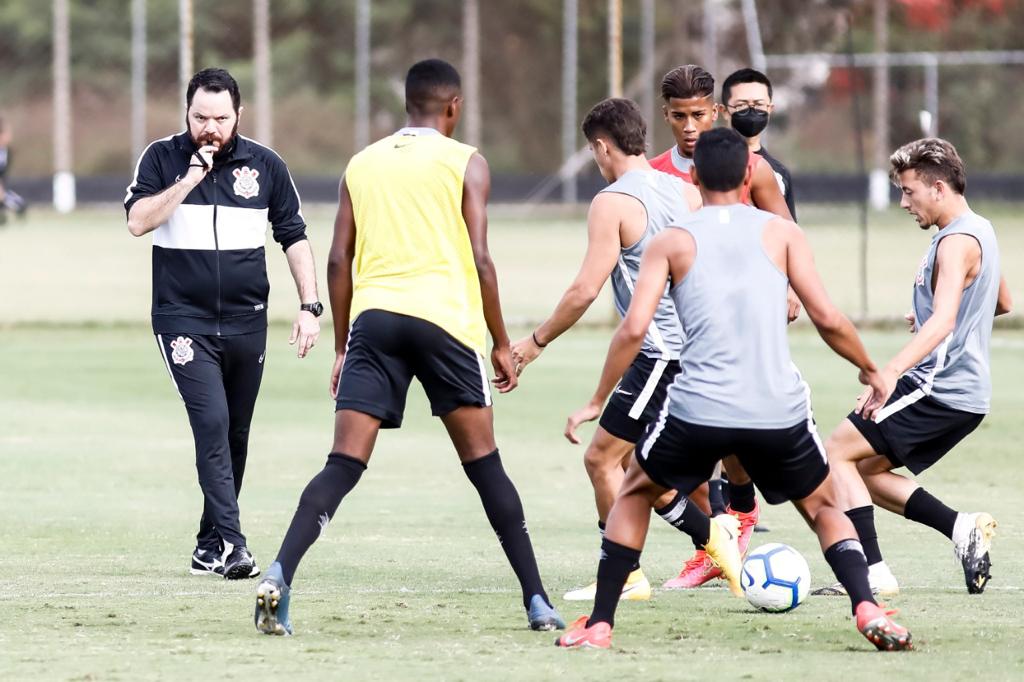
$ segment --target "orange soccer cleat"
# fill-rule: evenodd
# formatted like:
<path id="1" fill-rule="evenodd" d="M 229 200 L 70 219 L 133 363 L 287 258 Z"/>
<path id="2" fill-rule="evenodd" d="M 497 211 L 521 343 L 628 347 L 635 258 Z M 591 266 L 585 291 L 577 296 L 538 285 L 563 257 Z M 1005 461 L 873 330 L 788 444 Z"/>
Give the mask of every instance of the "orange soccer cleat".
<path id="1" fill-rule="evenodd" d="M 896 614 L 896 610 L 887 610 L 882 606 L 868 601 L 864 601 L 857 605 L 855 614 L 857 627 L 860 632 L 881 651 L 888 651 L 909 650 L 913 648 L 911 635 L 908 630 L 894 621 L 889 617 Z"/>
<path id="2" fill-rule="evenodd" d="M 609 649 L 611 645 L 611 626 L 606 622 L 599 622 L 587 628 L 589 617 L 585 615 L 580 617 L 570 625 L 566 633 L 554 641 L 556 646 L 567 648 L 582 648 Z"/>
<path id="3" fill-rule="evenodd" d="M 755 506 L 753 510 L 749 512 L 740 512 L 727 507 L 726 511 L 737 518 L 740 522 L 738 544 L 741 557 L 745 556 L 755 527 L 758 523 L 760 510 L 759 505 L 755 502 Z"/>
<path id="4" fill-rule="evenodd" d="M 699 587 L 712 580 L 721 577 L 722 571 L 712 561 L 704 550 L 697 550 L 692 558 L 685 562 L 678 576 L 665 582 L 662 587 L 666 589 L 691 589 Z"/>

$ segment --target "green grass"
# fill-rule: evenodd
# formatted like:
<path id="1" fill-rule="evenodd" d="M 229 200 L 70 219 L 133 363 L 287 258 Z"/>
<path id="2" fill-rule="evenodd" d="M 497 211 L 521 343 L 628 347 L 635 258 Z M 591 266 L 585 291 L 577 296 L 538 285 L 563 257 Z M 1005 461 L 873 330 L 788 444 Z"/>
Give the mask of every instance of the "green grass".
<path id="1" fill-rule="evenodd" d="M 551 635 L 528 632 L 515 583 L 439 422 L 432 420 L 419 387 L 410 396 L 405 429 L 383 434 L 366 475 L 299 570 L 293 602 L 294 639 L 259 637 L 251 625 L 254 581 L 231 583 L 186 575 L 200 503 L 187 420 L 147 329 L 141 325 L 98 328 L 22 325 L 0 331 L 0 609 L 0 675 L 5 679 L 136 680 L 228 675 L 235 679 L 644 679 L 1020 679 L 1024 672 L 1024 559 L 1019 501 L 1024 478 L 1020 463 L 1024 333 L 1000 330 L 995 336 L 995 412 L 962 446 L 921 480 L 933 493 L 966 510 L 988 508 L 1001 522 L 990 589 L 982 596 L 968 596 L 945 538 L 880 511 L 881 544 L 905 591 L 892 601 L 915 636 L 919 651 L 906 655 L 878 655 L 852 628 L 845 599 L 812 598 L 790 615 L 759 614 L 717 587 L 684 593 L 657 591 L 651 602 L 622 604 L 612 652 L 558 651 Z M 609 335 L 608 330 L 580 330 L 557 342 L 526 374 L 519 390 L 496 399 L 497 432 L 505 463 L 523 497 L 543 575 L 553 597 L 593 578 L 598 542 L 591 492 L 576 448 L 560 437 L 565 418 L 592 390 Z M 330 445 L 333 412 L 326 390 L 331 357 L 326 343 L 303 362 L 292 357 L 284 325 L 271 328 L 265 379 L 251 437 L 250 461 L 241 503 L 244 528 L 262 566 L 272 560 L 303 485 L 321 466 Z M 858 391 L 854 370 L 830 354 L 812 333 L 797 329 L 792 335 L 795 358 L 814 390 L 817 420 L 826 433 L 849 408 Z M 766 510 L 771 533 L 754 539 L 791 543 L 807 556 L 815 584 L 832 581 L 815 541 L 790 507 Z M 655 583 L 672 576 L 691 549 L 680 534 L 655 519 L 643 563 Z M 888 356 L 905 340 L 904 334 L 872 332 L 865 339 L 878 358 Z M 583 610 L 555 599 L 567 620 Z M 137 271 L 122 286 L 146 288 Z"/>

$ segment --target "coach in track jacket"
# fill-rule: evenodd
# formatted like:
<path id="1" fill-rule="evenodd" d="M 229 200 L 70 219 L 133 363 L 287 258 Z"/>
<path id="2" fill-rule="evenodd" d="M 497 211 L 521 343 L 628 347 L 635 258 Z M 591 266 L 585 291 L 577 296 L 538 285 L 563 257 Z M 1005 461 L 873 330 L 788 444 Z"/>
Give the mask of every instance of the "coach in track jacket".
<path id="1" fill-rule="evenodd" d="M 212 574 L 235 580 L 260 574 L 241 531 L 237 501 L 245 466 L 249 428 L 262 375 L 267 333 L 268 283 L 264 250 L 268 221 L 275 239 L 284 249 L 302 303 L 289 342 L 298 346 L 298 356 L 303 358 L 318 338 L 322 306 L 318 301 L 312 252 L 306 237 L 299 198 L 284 161 L 273 151 L 236 133 L 241 112 L 238 84 L 226 70 L 209 68 L 194 75 L 187 89 L 186 131 L 151 143 L 140 158 L 125 199 L 129 231 L 137 237 L 153 231 L 153 329 L 169 374 L 186 407 L 195 439 L 196 463 L 204 506 L 191 567 L 192 574 Z"/>

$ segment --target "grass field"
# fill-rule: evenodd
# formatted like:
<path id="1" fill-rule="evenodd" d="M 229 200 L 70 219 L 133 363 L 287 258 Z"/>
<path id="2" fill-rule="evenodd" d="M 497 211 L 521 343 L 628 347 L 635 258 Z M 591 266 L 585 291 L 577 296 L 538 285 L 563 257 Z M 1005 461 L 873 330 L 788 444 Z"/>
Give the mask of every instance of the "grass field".
<path id="1" fill-rule="evenodd" d="M 1024 332 L 999 330 L 994 339 L 994 413 L 962 446 L 921 480 L 932 492 L 963 510 L 988 509 L 1000 520 L 991 585 L 983 596 L 968 596 L 945 538 L 880 511 L 881 546 L 904 588 L 892 602 L 915 635 L 918 651 L 905 655 L 878 655 L 852 628 L 845 599 L 812 598 L 790 615 L 758 614 L 717 586 L 686 593 L 657 591 L 652 601 L 621 606 L 612 652 L 565 652 L 551 646 L 553 635 L 528 632 L 513 578 L 439 423 L 431 419 L 420 388 L 413 388 L 404 429 L 382 435 L 368 472 L 299 570 L 292 604 L 296 638 L 257 637 L 251 623 L 254 582 L 232 583 L 186 575 L 200 503 L 186 415 L 168 380 L 145 322 L 149 296 L 147 243 L 127 237 L 120 214 L 108 210 L 61 218 L 42 215 L 0 233 L 0 547 L 0 679 L 136 680 L 213 676 L 307 679 L 673 679 L 1021 679 L 1024 675 L 1024 565 L 1020 444 L 1024 439 Z M 557 599 L 563 591 L 593 579 L 598 544 L 592 500 L 579 450 L 560 438 L 565 416 L 591 392 L 609 336 L 608 329 L 580 329 L 554 344 L 513 393 L 495 400 L 498 437 L 506 467 L 521 490 L 545 583 L 567 621 L 584 610 Z M 331 355 L 329 334 L 307 361 L 293 358 L 284 324 L 271 327 L 265 378 L 251 437 L 250 461 L 241 502 L 244 527 L 261 566 L 272 560 L 304 483 L 321 467 L 330 443 L 333 407 L 326 394 Z M 577 223 L 506 219 L 495 223 L 493 242 L 510 318 L 533 319 L 548 307 L 575 269 L 583 237 Z M 813 389 L 818 423 L 825 433 L 847 412 L 858 390 L 853 369 L 830 354 L 811 331 L 800 327 L 791 333 L 795 358 Z M 881 267 L 872 288 L 872 308 L 885 315 L 902 313 L 914 268 L 927 241 L 905 218 L 888 218 L 872 242 L 894 265 Z M 822 227 L 808 227 L 836 299 L 845 303 L 843 282 L 855 281 L 850 236 L 821 211 Z M 832 581 L 812 535 L 788 506 L 765 511 L 771 533 L 754 540 L 792 543 L 807 556 L 815 585 Z M 691 549 L 679 534 L 655 518 L 643 564 L 654 583 L 672 576 Z M 1000 231 L 1008 277 L 1019 271 L 1024 228 Z M 280 317 L 294 300 L 280 254 L 270 254 Z M 878 359 L 892 354 L 906 338 L 901 332 L 867 332 L 867 345 Z M 322 265 L 328 212 L 320 210 L 314 237 Z M 559 246 L 539 253 L 528 242 L 543 236 Z"/>

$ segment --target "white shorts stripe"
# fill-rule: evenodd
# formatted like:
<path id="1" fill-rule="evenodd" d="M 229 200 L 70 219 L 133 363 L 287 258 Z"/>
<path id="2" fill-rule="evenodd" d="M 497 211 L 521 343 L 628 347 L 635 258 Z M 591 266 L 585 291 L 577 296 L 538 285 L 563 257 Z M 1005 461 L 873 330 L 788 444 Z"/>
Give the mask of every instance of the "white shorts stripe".
<path id="1" fill-rule="evenodd" d="M 798 369 L 795 364 L 791 364 L 793 369 L 797 375 L 804 392 L 806 408 L 806 422 L 807 428 L 824 462 L 828 462 L 827 452 L 817 431 L 816 425 L 814 420 L 811 399 L 811 393 L 809 385 L 803 380 Z"/>
<path id="2" fill-rule="evenodd" d="M 474 353 L 478 363 L 480 371 L 482 383 L 482 389 L 484 397 L 485 406 L 492 406 L 492 397 L 489 385 L 488 377 L 485 365 L 482 356 L 477 353 Z"/>
<path id="3" fill-rule="evenodd" d="M 161 354 L 173 385 L 180 398 L 184 402 L 183 397 L 177 384 L 162 340 L 162 335 L 158 334 L 156 336 Z"/>
<path id="4" fill-rule="evenodd" d="M 661 433 L 664 429 L 668 415 L 670 398 L 667 395 L 664 404 L 649 438 L 646 439 L 640 452 L 641 459 L 647 459 L 652 448 Z"/>
<path id="5" fill-rule="evenodd" d="M 640 418 L 647 406 L 653 393 L 656 389 L 663 375 L 668 363 L 666 359 L 658 359 L 643 388 L 630 410 L 628 416 L 635 420 Z"/>
<path id="6" fill-rule="evenodd" d="M 899 411 L 917 402 L 926 395 L 925 391 L 920 387 L 886 406 L 877 412 L 875 418 L 875 423 L 880 423 L 885 419 Z"/>

